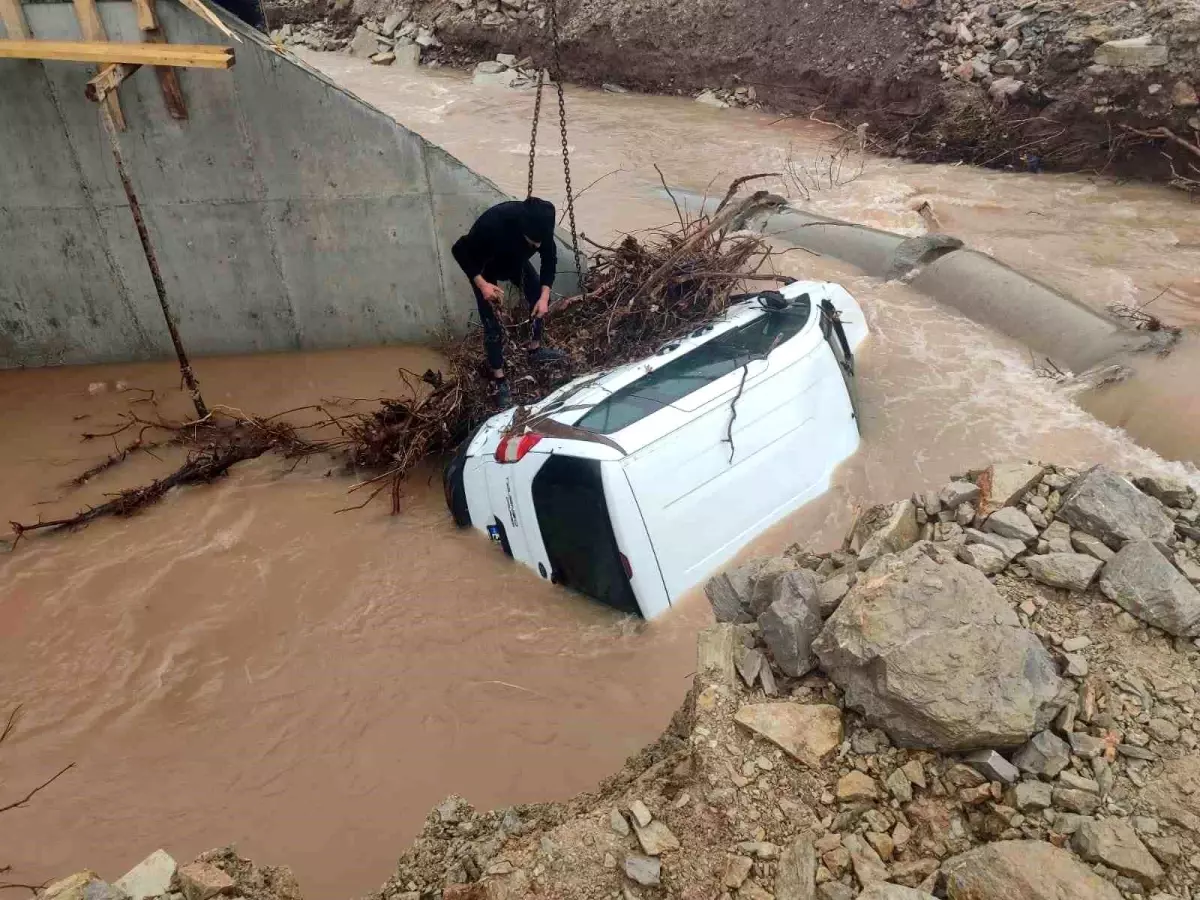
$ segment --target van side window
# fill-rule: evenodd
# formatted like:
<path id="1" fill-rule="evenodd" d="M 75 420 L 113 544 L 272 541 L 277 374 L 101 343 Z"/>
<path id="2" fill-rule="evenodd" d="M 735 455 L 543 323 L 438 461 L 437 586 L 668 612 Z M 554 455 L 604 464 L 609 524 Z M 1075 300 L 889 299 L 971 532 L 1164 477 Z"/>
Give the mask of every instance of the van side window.
<path id="1" fill-rule="evenodd" d="M 820 322 L 823 335 L 829 344 L 840 367 L 845 375 L 854 376 L 854 359 L 838 311 L 829 299 L 824 299 L 821 304 Z"/>
<path id="2" fill-rule="evenodd" d="M 722 333 L 624 387 L 596 405 L 577 422 L 575 426 L 603 434 L 612 434 L 738 369 L 754 359 L 764 357 L 776 346 L 795 336 L 806 324 L 811 314 L 811 304 L 805 295 L 783 310 L 768 310 L 748 324 Z"/>

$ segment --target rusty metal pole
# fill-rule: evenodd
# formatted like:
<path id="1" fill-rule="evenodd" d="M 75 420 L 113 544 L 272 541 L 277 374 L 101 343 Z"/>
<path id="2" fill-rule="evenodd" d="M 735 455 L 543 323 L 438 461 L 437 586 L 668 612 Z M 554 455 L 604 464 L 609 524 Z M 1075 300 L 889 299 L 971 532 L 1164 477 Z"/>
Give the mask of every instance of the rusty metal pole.
<path id="1" fill-rule="evenodd" d="M 206 418 L 209 413 L 180 337 L 176 323 L 169 304 L 164 283 L 136 193 L 128 175 L 122 153 L 117 129 L 106 105 L 102 102 L 104 94 L 98 96 L 98 106 L 109 140 L 116 167 L 128 201 L 172 342 L 177 356 L 183 380 L 192 398 L 198 418 Z"/>

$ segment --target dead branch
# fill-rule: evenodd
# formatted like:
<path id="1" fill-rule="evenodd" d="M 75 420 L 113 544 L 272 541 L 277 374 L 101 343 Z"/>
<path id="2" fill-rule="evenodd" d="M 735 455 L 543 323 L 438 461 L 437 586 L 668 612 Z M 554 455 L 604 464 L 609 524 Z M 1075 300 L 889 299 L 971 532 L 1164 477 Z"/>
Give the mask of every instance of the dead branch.
<path id="1" fill-rule="evenodd" d="M 4 806 L 0 807 L 0 813 L 6 812 L 26 806 L 31 799 L 38 793 L 50 785 L 68 771 L 74 767 L 75 763 L 69 763 L 50 778 L 41 784 L 34 788 L 22 799 Z"/>

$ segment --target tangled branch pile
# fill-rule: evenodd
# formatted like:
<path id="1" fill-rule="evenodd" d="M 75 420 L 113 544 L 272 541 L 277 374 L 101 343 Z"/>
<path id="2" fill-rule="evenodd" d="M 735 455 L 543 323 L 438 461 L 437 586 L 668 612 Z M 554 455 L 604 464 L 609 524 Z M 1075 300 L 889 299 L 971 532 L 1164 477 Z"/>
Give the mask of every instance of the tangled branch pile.
<path id="1" fill-rule="evenodd" d="M 274 452 L 291 459 L 320 454 L 340 454 L 350 469 L 376 473 L 350 489 L 367 495 L 356 508 L 389 491 L 393 513 L 400 511 L 404 479 L 419 463 L 451 452 L 473 427 L 496 412 L 481 341 L 473 334 L 446 348 L 447 370 L 418 376 L 401 371 L 406 396 L 380 400 L 372 411 L 336 414 L 323 406 L 305 407 L 318 417 L 307 424 L 291 425 L 281 418 L 305 410 L 290 410 L 263 420 L 220 406 L 202 421 L 179 423 L 127 414 L 125 425 L 98 438 L 136 431 L 136 438 L 72 481 L 76 486 L 127 459 L 131 454 L 169 444 L 188 448 L 188 460 L 171 474 L 147 485 L 120 492 L 108 501 L 67 518 L 27 524 L 11 523 L 18 537 L 29 531 L 79 526 L 105 515 L 128 516 L 158 501 L 174 486 L 212 481 L 238 462 Z M 505 327 L 507 376 L 518 404 L 530 405 L 573 377 L 623 364 L 649 355 L 665 343 L 724 311 L 734 290 L 749 280 L 789 281 L 781 276 L 758 273 L 772 252 L 760 237 L 737 229 L 745 220 L 779 202 L 763 190 L 735 202 L 735 195 L 749 177 L 736 180 L 714 212 L 688 216 L 676 205 L 679 223 L 638 238 L 629 234 L 615 246 L 599 246 L 588 272 L 586 293 L 557 301 L 550 311 L 555 344 L 569 355 L 566 364 L 539 369 L 530 364 L 522 347 L 529 327 L 523 316 L 503 309 L 500 318 Z M 165 435 L 163 441 L 145 441 L 149 432 Z"/>

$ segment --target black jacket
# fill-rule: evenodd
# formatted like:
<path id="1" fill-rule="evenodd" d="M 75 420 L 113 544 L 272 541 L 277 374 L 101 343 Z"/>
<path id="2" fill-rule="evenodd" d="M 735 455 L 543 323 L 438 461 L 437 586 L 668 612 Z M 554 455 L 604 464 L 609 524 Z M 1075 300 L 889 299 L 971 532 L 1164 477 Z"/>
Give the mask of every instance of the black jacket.
<path id="1" fill-rule="evenodd" d="M 453 256 L 469 279 L 481 274 L 493 281 L 506 280 L 520 283 L 522 266 L 535 252 L 541 256 L 540 283 L 544 286 L 552 286 L 556 275 L 557 253 L 553 234 L 554 220 L 554 206 L 547 201 L 531 198 L 525 201 L 506 201 L 491 207 L 478 218 L 468 233 L 456 241 L 452 248 Z M 540 248 L 534 249 L 526 239 L 526 235 L 540 241 Z"/>

